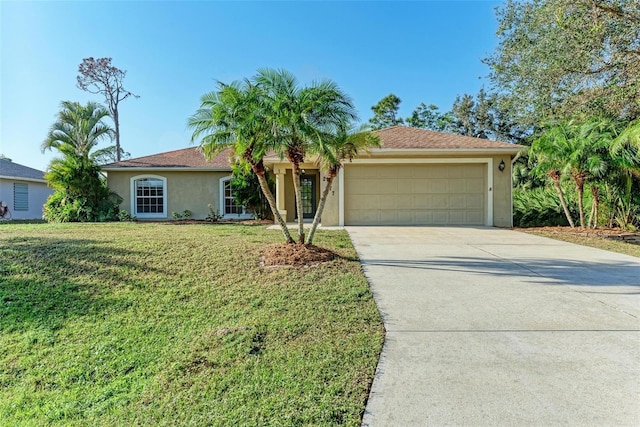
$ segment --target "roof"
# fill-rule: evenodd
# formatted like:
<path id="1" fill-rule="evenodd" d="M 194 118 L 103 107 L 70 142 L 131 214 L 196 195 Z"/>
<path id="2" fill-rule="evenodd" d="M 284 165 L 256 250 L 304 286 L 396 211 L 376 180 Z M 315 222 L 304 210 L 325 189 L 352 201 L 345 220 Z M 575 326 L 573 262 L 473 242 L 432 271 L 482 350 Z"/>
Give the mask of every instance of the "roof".
<path id="1" fill-rule="evenodd" d="M 18 164 L 4 158 L 0 158 L 0 178 L 14 178 L 29 180 L 35 180 L 45 182 L 44 176 L 44 172 L 39 170 Z"/>
<path id="2" fill-rule="evenodd" d="M 394 126 L 389 128 L 373 131 L 380 136 L 382 149 L 443 149 L 447 150 L 456 149 L 508 149 L 516 151 L 523 147 L 515 144 L 453 134 L 439 132 L 412 127 L 402 126 Z"/>
<path id="3" fill-rule="evenodd" d="M 208 161 L 203 153 L 197 146 L 183 149 L 146 156 L 112 163 L 103 166 L 102 169 L 108 170 L 126 168 L 136 169 L 153 168 L 187 168 L 191 169 L 230 170 L 230 163 L 229 159 L 231 150 L 227 148 Z"/>
<path id="4" fill-rule="evenodd" d="M 473 151 L 502 150 L 515 153 L 520 150 L 522 146 L 514 144 L 446 133 L 405 126 L 396 126 L 375 131 L 380 137 L 382 150 L 450 150 Z M 202 151 L 197 146 L 183 149 L 136 158 L 108 164 L 103 166 L 103 170 L 132 169 L 190 169 L 213 170 L 230 170 L 230 149 L 226 149 L 207 161 Z M 266 156 L 272 158 L 277 157 L 273 152 Z M 380 149 L 372 149 L 376 151 Z"/>

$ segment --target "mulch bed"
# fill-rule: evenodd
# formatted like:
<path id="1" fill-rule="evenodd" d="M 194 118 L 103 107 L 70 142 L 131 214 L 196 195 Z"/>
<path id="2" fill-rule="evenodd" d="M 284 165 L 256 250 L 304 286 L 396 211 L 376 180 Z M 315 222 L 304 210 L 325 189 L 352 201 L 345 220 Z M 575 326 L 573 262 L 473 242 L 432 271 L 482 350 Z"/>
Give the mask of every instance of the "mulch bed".
<path id="1" fill-rule="evenodd" d="M 213 225 L 217 224 L 221 225 L 225 224 L 227 225 L 231 224 L 236 225 L 273 225 L 273 220 L 236 220 L 232 219 L 226 220 L 213 221 L 194 219 L 181 219 L 179 220 L 155 221 L 144 221 L 145 223 L 149 222 L 149 223 L 153 222 L 171 225 L 177 225 L 200 224 L 209 224 Z"/>
<path id="2" fill-rule="evenodd" d="M 261 260 L 261 265 L 267 267 L 283 266 L 304 267 L 310 267 L 319 265 L 319 264 L 331 261 L 338 257 L 336 253 L 328 249 L 313 245 L 291 244 L 286 244 L 273 245 L 266 247 L 262 253 Z"/>
<path id="3" fill-rule="evenodd" d="M 619 228 L 603 228 L 589 229 L 577 227 L 573 228 L 566 226 L 548 226 L 544 227 L 516 228 L 514 229 L 525 232 L 530 231 L 535 231 L 546 232 L 556 234 L 569 234 L 586 237 L 592 237 L 622 241 L 635 244 L 640 244 L 640 232 L 624 230 Z"/>

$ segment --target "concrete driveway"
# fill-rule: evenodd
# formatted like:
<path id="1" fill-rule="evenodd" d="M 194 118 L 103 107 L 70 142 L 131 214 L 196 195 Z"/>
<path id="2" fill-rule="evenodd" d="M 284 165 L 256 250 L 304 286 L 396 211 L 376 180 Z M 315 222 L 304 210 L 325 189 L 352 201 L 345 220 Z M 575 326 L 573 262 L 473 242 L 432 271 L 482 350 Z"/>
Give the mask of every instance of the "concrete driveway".
<path id="1" fill-rule="evenodd" d="M 387 336 L 363 420 L 366 426 L 415 426 L 442 425 L 495 426 L 552 425 L 640 426 L 640 259 L 507 230 L 490 228 L 383 227 L 346 227 L 359 254 L 385 324 Z"/>

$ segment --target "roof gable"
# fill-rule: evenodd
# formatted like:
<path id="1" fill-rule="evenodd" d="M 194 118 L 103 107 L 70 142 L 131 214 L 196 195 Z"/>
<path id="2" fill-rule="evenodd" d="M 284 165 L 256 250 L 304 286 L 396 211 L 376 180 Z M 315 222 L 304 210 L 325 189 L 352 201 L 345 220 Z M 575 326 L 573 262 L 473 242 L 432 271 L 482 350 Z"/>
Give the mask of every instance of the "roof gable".
<path id="1" fill-rule="evenodd" d="M 419 128 L 403 126 L 394 126 L 389 128 L 373 131 L 380 137 L 381 143 L 381 148 L 386 149 L 476 149 L 480 150 L 485 149 L 507 149 L 516 150 L 523 147 L 515 144 L 459 135 L 433 131 Z"/>
<path id="2" fill-rule="evenodd" d="M 0 178 L 20 178 L 32 180 L 39 180 L 44 181 L 44 172 L 39 170 L 18 164 L 4 158 L 0 158 Z"/>
<path id="3" fill-rule="evenodd" d="M 138 168 L 192 168 L 217 170 L 222 169 L 230 169 L 230 161 L 231 149 L 225 149 L 208 161 L 203 153 L 197 146 L 183 149 L 151 155 L 122 161 L 108 164 L 103 166 L 103 169 Z"/>

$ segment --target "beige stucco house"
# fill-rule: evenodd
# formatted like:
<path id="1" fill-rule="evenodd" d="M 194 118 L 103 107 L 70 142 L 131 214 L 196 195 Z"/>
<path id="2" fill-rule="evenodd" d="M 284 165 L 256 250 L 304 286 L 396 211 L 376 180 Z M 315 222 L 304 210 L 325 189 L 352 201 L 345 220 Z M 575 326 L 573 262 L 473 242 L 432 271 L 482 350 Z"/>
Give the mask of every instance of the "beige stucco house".
<path id="1" fill-rule="evenodd" d="M 512 225 L 511 172 L 512 160 L 522 147 L 517 145 L 396 125 L 377 132 L 381 140 L 381 148 L 375 148 L 344 165 L 334 183 L 322 216 L 322 224 L 326 226 L 359 225 L 482 225 L 508 227 Z M 231 174 L 229 151 L 224 151 L 208 162 L 196 147 L 114 163 L 103 167 L 110 188 L 124 198 L 122 208 L 141 219 L 171 219 L 171 212 L 193 211 L 193 218 L 206 218 L 210 205 L 226 218 L 247 218 L 252 216 L 235 204 L 229 186 Z M 278 208 L 287 221 L 295 221 L 295 204 L 291 168 L 287 161 L 276 157 L 266 157 L 265 164 L 276 181 L 276 197 Z M 313 218 L 324 182 L 324 173 L 314 161 L 303 163 L 302 189 L 305 218 Z"/>

